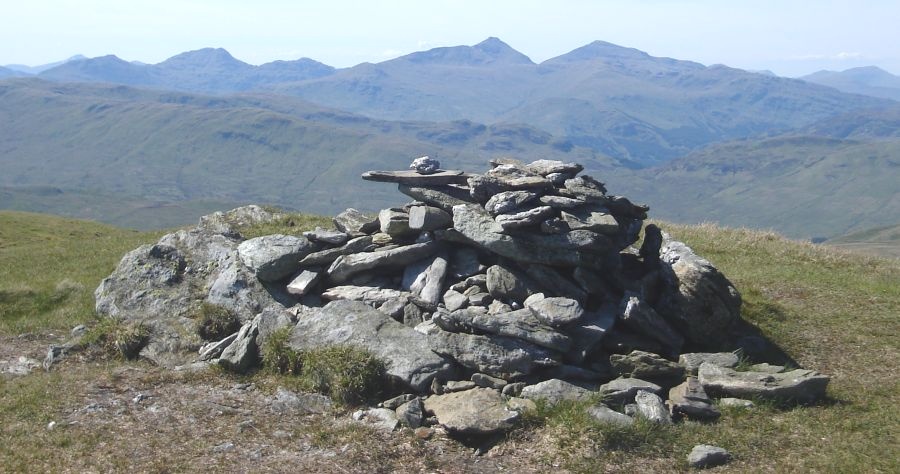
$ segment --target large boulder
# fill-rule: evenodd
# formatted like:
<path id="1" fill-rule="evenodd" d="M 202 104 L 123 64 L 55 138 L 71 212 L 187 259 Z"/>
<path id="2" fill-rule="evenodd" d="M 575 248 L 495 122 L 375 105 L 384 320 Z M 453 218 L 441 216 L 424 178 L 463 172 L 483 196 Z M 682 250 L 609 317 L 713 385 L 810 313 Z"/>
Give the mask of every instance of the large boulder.
<path id="1" fill-rule="evenodd" d="M 676 326 L 689 342 L 701 347 L 719 348 L 727 343 L 727 338 L 732 328 L 740 319 L 741 296 L 731 282 L 708 261 L 695 254 L 691 248 L 681 242 L 673 240 L 664 234 L 664 244 L 660 252 L 661 272 L 665 286 L 656 310 L 665 318 Z"/>
<path id="2" fill-rule="evenodd" d="M 347 345 L 367 350 L 387 363 L 387 373 L 415 391 L 424 393 L 435 377 L 446 380 L 453 374 L 453 368 L 451 363 L 430 349 L 426 336 L 361 302 L 345 300 L 332 302 L 299 318 L 289 340 L 289 346 L 297 350 L 307 350 L 333 345 Z"/>
<path id="3" fill-rule="evenodd" d="M 698 369 L 698 379 L 704 390 L 711 395 L 744 398 L 762 398 L 784 402 L 793 402 L 810 403 L 824 398 L 826 390 L 830 377 L 811 370 L 798 369 L 782 373 L 755 372 L 751 371 L 742 372 L 705 362 Z"/>
<path id="4" fill-rule="evenodd" d="M 498 391 L 488 388 L 474 388 L 474 389 L 442 395 L 435 395 L 427 398 L 424 403 L 426 411 L 434 414 L 439 422 L 451 432 L 463 435 L 487 435 L 508 430 L 513 427 L 520 417 L 520 413 L 507 408 L 507 402 Z"/>
<path id="5" fill-rule="evenodd" d="M 286 292 L 267 289 L 242 262 L 237 250 L 241 241 L 240 226 L 273 220 L 279 216 L 254 205 L 228 212 L 205 216 L 197 227 L 164 235 L 156 244 L 142 246 L 126 254 L 111 275 L 104 279 L 95 291 L 96 311 L 101 315 L 127 321 L 142 322 L 151 332 L 149 341 L 139 355 L 161 365 L 170 367 L 194 361 L 202 341 L 196 334 L 196 320 L 193 313 L 205 302 L 226 308 L 242 322 L 251 319 L 265 307 L 278 303 L 293 304 Z"/>
<path id="6" fill-rule="evenodd" d="M 238 253 L 243 263 L 254 272 L 259 280 L 266 281 L 276 281 L 288 277 L 299 269 L 299 263 L 302 258 L 319 249 L 316 245 L 305 237 L 279 234 L 274 234 L 254 238 L 242 242 L 238 247 Z"/>

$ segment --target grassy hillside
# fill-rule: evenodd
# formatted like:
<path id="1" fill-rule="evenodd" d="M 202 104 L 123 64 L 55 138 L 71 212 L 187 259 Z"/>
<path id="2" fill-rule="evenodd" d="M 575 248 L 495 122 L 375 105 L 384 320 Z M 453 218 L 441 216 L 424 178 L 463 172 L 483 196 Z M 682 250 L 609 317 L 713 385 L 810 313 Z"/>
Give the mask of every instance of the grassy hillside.
<path id="1" fill-rule="evenodd" d="M 895 225 L 883 226 L 867 229 L 830 239 L 825 242 L 828 245 L 844 249 L 857 251 L 889 257 L 900 258 L 900 223 Z"/>
<path id="2" fill-rule="evenodd" d="M 387 435 L 347 421 L 348 413 L 318 415 L 272 414 L 265 401 L 281 382 L 263 374 L 241 379 L 214 372 L 189 373 L 164 371 L 136 362 L 71 360 L 54 370 L 12 379 L 0 377 L 0 471 L 196 470 L 209 468 L 263 470 L 295 469 L 337 472 L 396 472 L 485 470 L 489 471 L 656 472 L 688 471 L 684 458 L 694 444 L 707 443 L 723 447 L 734 453 L 735 461 L 715 472 L 898 472 L 900 380 L 896 375 L 900 351 L 900 263 L 783 239 L 771 233 L 724 229 L 708 225 L 693 227 L 662 224 L 663 228 L 712 261 L 732 280 L 744 297 L 743 316 L 802 365 L 832 375 L 828 400 L 814 406 L 784 409 L 763 403 L 751 411 L 726 410 L 722 419 L 715 424 L 683 423 L 672 428 L 640 426 L 634 429 L 614 431 L 592 423 L 567 407 L 540 413 L 482 458 L 439 435 L 426 441 L 404 432 Z M 62 330 L 89 317 L 91 291 L 124 251 L 157 236 L 46 216 L 0 212 L 1 356 L 22 343 L 17 333 Z M 161 412 L 167 423 L 157 423 Z"/>
<path id="3" fill-rule="evenodd" d="M 374 169 L 405 169 L 413 158 L 427 154 L 439 158 L 445 167 L 482 171 L 490 158 L 512 154 L 525 159 L 546 158 L 580 162 L 590 167 L 603 169 L 618 164 L 615 160 L 583 148 L 574 147 L 534 128 L 513 124 L 483 125 L 466 121 L 446 123 L 390 122 L 329 110 L 294 99 L 252 96 L 225 99 L 167 92 L 140 91 L 120 86 L 60 85 L 32 79 L 0 82 L 0 186 L 46 186 L 94 194 L 134 196 L 154 202 L 188 201 L 226 203 L 262 202 L 328 215 L 352 206 L 362 209 L 378 209 L 405 201 L 392 187 L 360 181 L 362 172 Z"/>
<path id="4" fill-rule="evenodd" d="M 609 179 L 616 190 L 650 205 L 652 216 L 683 223 L 717 222 L 729 226 L 772 229 L 792 237 L 806 239 L 838 236 L 854 230 L 878 226 L 900 219 L 900 140 L 886 139 L 864 141 L 842 140 L 821 137 L 784 135 L 767 139 L 734 141 L 708 147 L 662 167 Z"/>

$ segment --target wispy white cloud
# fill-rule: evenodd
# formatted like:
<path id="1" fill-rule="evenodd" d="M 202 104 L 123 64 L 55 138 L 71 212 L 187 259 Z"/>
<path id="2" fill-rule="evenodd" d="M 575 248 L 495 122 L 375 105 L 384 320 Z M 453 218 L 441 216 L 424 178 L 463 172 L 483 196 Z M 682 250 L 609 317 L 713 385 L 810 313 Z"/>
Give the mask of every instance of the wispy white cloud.
<path id="1" fill-rule="evenodd" d="M 807 61 L 832 60 L 851 60 L 866 59 L 867 56 L 859 52 L 837 52 L 839 53 L 827 54 L 812 54 L 793 56 L 786 59 L 790 60 Z"/>

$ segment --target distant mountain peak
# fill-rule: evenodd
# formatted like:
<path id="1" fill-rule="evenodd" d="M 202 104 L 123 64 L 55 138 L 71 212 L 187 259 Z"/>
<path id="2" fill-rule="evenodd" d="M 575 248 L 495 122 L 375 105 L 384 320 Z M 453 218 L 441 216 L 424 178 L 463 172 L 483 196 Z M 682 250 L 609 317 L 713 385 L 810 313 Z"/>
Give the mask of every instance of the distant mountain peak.
<path id="1" fill-rule="evenodd" d="M 213 48 L 210 47 L 197 50 L 187 51 L 171 57 L 158 65 L 163 67 L 172 66 L 182 66 L 187 64 L 213 66 L 213 65 L 230 67 L 239 66 L 249 66 L 249 65 L 233 57 L 228 51 L 223 48 Z"/>
<path id="2" fill-rule="evenodd" d="M 425 51 L 413 53 L 396 59 L 420 64 L 427 63 L 477 66 L 482 65 L 511 64 L 534 64 L 527 56 L 514 49 L 498 38 L 490 37 L 473 46 L 440 47 Z"/>
<path id="3" fill-rule="evenodd" d="M 625 59 L 641 59 L 650 58 L 649 54 L 634 48 L 629 48 L 603 41 L 597 40 L 557 57 L 550 60 L 552 61 L 565 61 L 565 62 L 612 58 Z"/>

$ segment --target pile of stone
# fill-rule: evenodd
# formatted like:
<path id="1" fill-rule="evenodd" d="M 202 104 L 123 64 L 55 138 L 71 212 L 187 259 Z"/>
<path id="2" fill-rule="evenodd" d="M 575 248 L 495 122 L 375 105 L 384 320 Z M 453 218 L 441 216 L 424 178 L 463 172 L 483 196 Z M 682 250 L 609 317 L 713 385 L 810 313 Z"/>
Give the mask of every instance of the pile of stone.
<path id="1" fill-rule="evenodd" d="M 271 235 L 245 240 L 234 230 L 233 222 L 272 219 L 257 207 L 207 217 L 198 228 L 166 236 L 158 244 L 134 250 L 97 291 L 98 311 L 122 318 L 149 320 L 155 333 L 142 355 L 158 362 L 186 362 L 185 349 L 199 349 L 200 358 L 236 371 L 247 371 L 260 364 L 259 349 L 276 328 L 292 326 L 290 346 L 302 350 L 336 344 L 362 346 L 388 363 L 388 371 L 404 394 L 371 411 L 371 417 L 416 427 L 431 419 L 460 434 L 485 434 L 509 428 L 532 399 L 562 400 L 602 398 L 605 403 L 591 408 L 591 415 L 612 423 L 630 423 L 636 414 L 665 424 L 679 418 L 710 420 L 720 416 L 709 395 L 809 401 L 822 397 L 829 379 L 814 372 L 767 366 L 760 371 L 735 372 L 736 354 L 715 352 L 732 346 L 732 330 L 740 318 L 740 295 L 720 272 L 682 243 L 672 240 L 655 225 L 643 226 L 648 208 L 607 193 L 603 183 L 581 173 L 578 164 L 541 160 L 526 164 L 512 159 L 495 160 L 483 175 L 442 169 L 437 161 L 426 157 L 415 160 L 408 171 L 371 171 L 363 179 L 393 183 L 414 201 L 370 216 L 350 208 L 334 217 L 332 229 L 318 228 L 301 236 Z M 243 328 L 222 340 L 203 343 L 182 336 L 193 323 L 178 308 L 191 305 L 191 297 L 224 306 L 242 316 Z M 644 229 L 641 247 L 632 247 Z"/>

